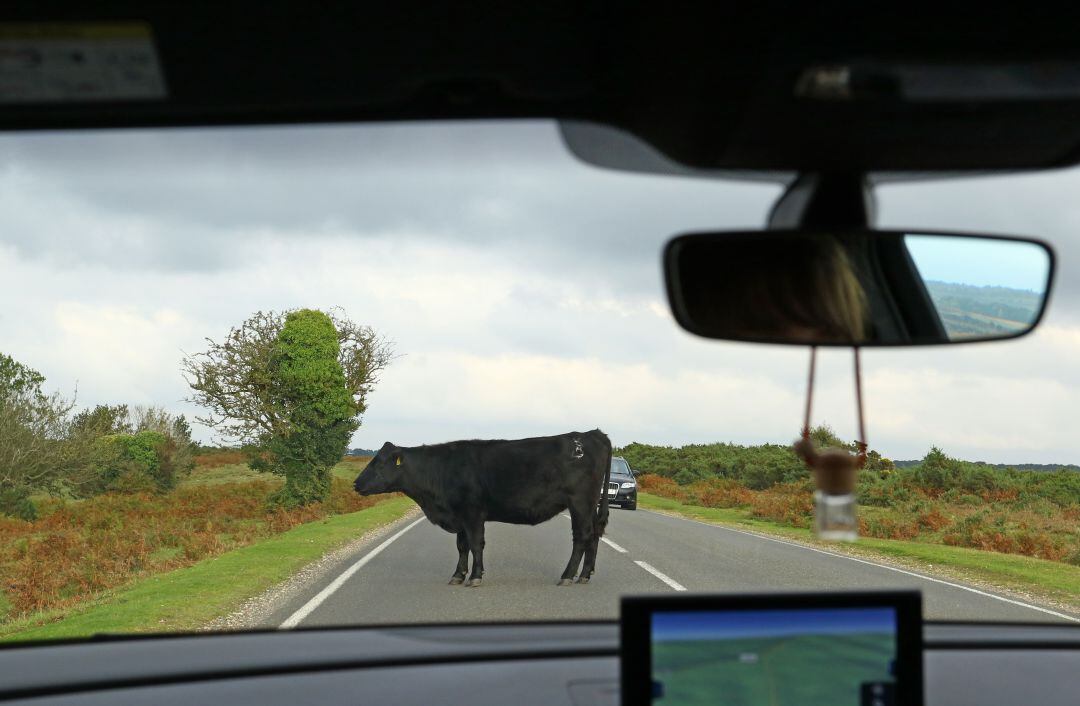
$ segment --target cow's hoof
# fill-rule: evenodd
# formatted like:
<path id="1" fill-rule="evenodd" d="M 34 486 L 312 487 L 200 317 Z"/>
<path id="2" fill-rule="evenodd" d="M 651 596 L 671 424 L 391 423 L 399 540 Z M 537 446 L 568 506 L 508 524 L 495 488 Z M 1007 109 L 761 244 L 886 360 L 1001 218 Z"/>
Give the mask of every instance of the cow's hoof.
<path id="1" fill-rule="evenodd" d="M 459 585 L 464 584 L 465 578 L 460 576 L 453 576 L 448 583 L 451 585 Z"/>
<path id="2" fill-rule="evenodd" d="M 560 586 L 569 586 L 573 584 L 573 579 L 565 578 L 564 578 L 559 581 L 557 585 Z"/>
<path id="3" fill-rule="evenodd" d="M 582 576 L 577 579 L 577 583 L 582 584 L 587 584 L 590 580 L 590 576 L 586 575 Z"/>
<path id="4" fill-rule="evenodd" d="M 474 578 L 465 583 L 466 587 L 478 587 L 481 585 L 482 579 L 480 578 Z"/>

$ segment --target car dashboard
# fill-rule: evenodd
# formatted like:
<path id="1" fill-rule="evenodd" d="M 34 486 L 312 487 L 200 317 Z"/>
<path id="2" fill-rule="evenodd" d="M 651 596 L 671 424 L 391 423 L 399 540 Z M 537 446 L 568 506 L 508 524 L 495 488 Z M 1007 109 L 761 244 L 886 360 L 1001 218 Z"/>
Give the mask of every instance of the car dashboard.
<path id="1" fill-rule="evenodd" d="M 401 626 L 143 637 L 106 637 L 67 643 L 11 646 L 0 650 L 0 702 L 34 704 L 258 704 L 268 706 L 302 703 L 486 704 L 565 704 L 581 706 L 619 703 L 619 625 L 615 622 L 578 622 Z M 953 623 L 929 623 L 924 626 L 925 703 L 958 705 L 1037 704 L 1044 706 L 1073 706 L 1080 691 L 1080 626 Z"/>

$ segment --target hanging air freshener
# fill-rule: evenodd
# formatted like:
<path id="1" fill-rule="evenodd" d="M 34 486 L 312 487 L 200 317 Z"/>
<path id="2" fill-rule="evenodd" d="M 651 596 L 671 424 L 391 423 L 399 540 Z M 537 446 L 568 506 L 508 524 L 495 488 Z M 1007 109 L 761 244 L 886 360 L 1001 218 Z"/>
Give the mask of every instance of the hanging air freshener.
<path id="1" fill-rule="evenodd" d="M 867 445 L 863 418 L 859 348 L 854 348 L 854 367 L 857 411 L 860 438 L 856 443 L 858 451 L 855 455 L 841 448 L 817 449 L 810 435 L 810 422 L 816 358 L 816 348 L 812 346 L 805 418 L 801 437 L 794 445 L 794 450 L 804 461 L 811 471 L 815 484 L 815 529 L 818 537 L 829 540 L 854 541 L 858 535 L 855 489 L 858 470 L 865 465 Z"/>

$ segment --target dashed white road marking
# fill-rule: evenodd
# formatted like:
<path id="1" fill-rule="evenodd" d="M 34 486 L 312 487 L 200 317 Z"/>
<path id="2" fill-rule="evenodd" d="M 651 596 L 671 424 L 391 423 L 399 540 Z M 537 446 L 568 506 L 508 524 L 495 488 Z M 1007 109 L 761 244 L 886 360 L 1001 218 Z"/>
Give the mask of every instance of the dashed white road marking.
<path id="1" fill-rule="evenodd" d="M 628 553 L 628 550 L 627 550 L 616 543 L 612 541 L 605 537 L 601 537 L 601 541 L 602 541 L 610 546 L 618 552 L 623 553 Z"/>
<path id="2" fill-rule="evenodd" d="M 620 553 L 628 553 L 628 550 L 619 545 L 606 537 L 601 537 L 601 541 L 607 544 Z M 562 516 L 567 519 L 571 519 L 569 515 L 565 513 L 561 513 Z"/>
<path id="3" fill-rule="evenodd" d="M 366 564 L 409 530 L 427 518 L 422 516 L 387 539 L 352 565 L 321 591 L 290 616 L 280 625 L 281 630 L 295 627 L 336 591 L 354 574 Z"/>
<path id="4" fill-rule="evenodd" d="M 637 560 L 634 563 L 653 575 L 676 591 L 688 591 L 685 587 L 650 565 L 646 562 Z"/>

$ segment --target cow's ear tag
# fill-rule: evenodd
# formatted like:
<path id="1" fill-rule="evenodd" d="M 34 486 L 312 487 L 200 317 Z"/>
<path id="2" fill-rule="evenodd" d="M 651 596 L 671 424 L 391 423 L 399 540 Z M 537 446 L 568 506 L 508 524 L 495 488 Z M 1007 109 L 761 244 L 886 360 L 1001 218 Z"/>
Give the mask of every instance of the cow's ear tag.
<path id="1" fill-rule="evenodd" d="M 399 466 L 401 465 L 401 458 L 400 456 L 396 458 L 395 466 Z"/>

